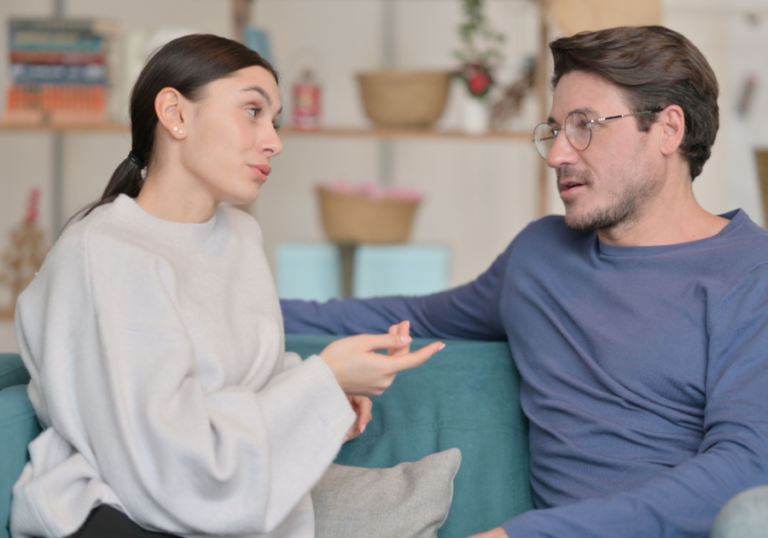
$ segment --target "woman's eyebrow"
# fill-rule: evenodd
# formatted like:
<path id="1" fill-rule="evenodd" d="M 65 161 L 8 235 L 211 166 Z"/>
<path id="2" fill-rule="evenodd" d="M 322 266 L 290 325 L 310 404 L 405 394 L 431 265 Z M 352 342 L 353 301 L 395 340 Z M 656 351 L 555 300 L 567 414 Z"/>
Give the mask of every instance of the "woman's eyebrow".
<path id="1" fill-rule="evenodd" d="M 258 93 L 263 96 L 268 106 L 272 106 L 272 102 L 271 98 L 267 92 L 262 88 L 258 86 L 252 86 L 250 87 L 245 88 L 241 91 L 254 91 Z"/>

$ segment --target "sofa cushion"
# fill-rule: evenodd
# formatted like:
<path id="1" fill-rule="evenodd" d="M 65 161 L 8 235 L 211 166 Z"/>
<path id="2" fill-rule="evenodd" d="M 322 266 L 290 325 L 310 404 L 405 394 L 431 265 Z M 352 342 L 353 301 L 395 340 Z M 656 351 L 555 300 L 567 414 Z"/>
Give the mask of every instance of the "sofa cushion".
<path id="1" fill-rule="evenodd" d="M 453 481 L 461 463 L 461 452 L 455 448 L 428 456 L 414 463 L 403 463 L 392 468 L 382 469 L 371 469 L 333 464 L 312 492 L 317 538 L 391 538 L 436 538 L 438 529 L 444 524 L 450 509 L 453 492 Z"/>
<path id="2" fill-rule="evenodd" d="M 0 353 L 0 390 L 17 385 L 27 384 L 30 380 L 29 374 L 22 362 L 20 355 L 11 353 Z"/>
<path id="3" fill-rule="evenodd" d="M 373 419 L 363 435 L 345 444 L 337 459 L 338 464 L 372 468 L 392 467 L 403 462 L 415 462 L 431 454 L 456 447 L 462 451 L 462 465 L 454 481 L 453 503 L 447 521 L 438 534 L 442 538 L 463 538 L 498 526 L 515 516 L 533 508 L 529 479 L 528 427 L 520 408 L 519 375 L 514 367 L 508 345 L 504 342 L 476 342 L 444 340 L 446 347 L 421 367 L 399 374 L 392 386 L 382 396 L 374 398 Z M 319 352 L 338 336 L 316 335 L 286 335 L 286 349 L 296 352 L 304 358 Z M 434 340 L 415 339 L 411 349 L 418 349 Z"/>
<path id="4" fill-rule="evenodd" d="M 27 445 L 39 434 L 40 430 L 35 413 L 27 396 L 27 385 L 19 385 L 0 390 L 0 451 L 0 521 L 5 522 L 0 532 L 0 537 L 6 538 L 10 535 L 7 527 L 9 520 L 12 488 L 22 471 L 28 459 Z"/>

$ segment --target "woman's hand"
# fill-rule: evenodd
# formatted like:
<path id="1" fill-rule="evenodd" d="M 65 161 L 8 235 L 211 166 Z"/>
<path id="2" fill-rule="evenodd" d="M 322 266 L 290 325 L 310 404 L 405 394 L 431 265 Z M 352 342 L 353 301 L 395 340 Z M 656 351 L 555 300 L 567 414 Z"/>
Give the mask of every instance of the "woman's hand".
<path id="1" fill-rule="evenodd" d="M 349 441 L 358 437 L 364 432 L 368 424 L 372 418 L 372 403 L 369 397 L 362 396 L 348 396 L 349 401 L 353 409 L 357 415 L 357 420 L 349 432 L 346 440 Z"/>
<path id="2" fill-rule="evenodd" d="M 362 396 L 374 396 L 382 394 L 391 384 L 400 371 L 418 367 L 436 353 L 444 348 L 445 344 L 437 341 L 415 352 L 408 352 L 408 347 L 412 340 L 411 336 L 403 336 L 399 334 L 387 334 L 385 335 L 360 335 L 337 340 L 325 348 L 319 355 L 326 363 L 334 374 L 343 391 L 349 395 Z M 385 349 L 394 352 L 391 356 L 383 355 L 374 351 Z"/>
<path id="3" fill-rule="evenodd" d="M 369 397 L 361 396 L 348 396 L 351 405 L 358 417 L 357 421 L 348 434 L 347 441 L 354 439 L 363 434 L 372 417 L 372 403 Z M 409 321 L 404 321 L 399 324 L 390 327 L 389 334 L 408 337 L 409 333 L 410 325 Z M 409 353 L 410 349 L 410 344 L 405 344 L 403 347 L 388 350 L 388 356 L 401 356 Z"/>

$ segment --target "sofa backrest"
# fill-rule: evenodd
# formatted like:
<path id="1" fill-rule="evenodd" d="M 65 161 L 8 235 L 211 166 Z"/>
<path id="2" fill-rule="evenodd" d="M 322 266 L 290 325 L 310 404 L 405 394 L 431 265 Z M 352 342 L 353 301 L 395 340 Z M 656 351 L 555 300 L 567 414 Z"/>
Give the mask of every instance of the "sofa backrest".
<path id="1" fill-rule="evenodd" d="M 528 426 L 520 406 L 520 379 L 506 342 L 444 341 L 447 347 L 419 368 L 399 374 L 392 386 L 380 397 L 374 398 L 373 419 L 361 437 L 345 444 L 336 461 L 340 464 L 374 468 L 386 468 L 405 462 L 413 462 L 433 453 L 456 447 L 462 451 L 461 467 L 454 481 L 454 495 L 448 519 L 438 534 L 440 538 L 464 538 L 498 526 L 515 516 L 533 508 L 529 477 Z M 319 352 L 338 336 L 308 335 L 286 335 L 286 349 L 297 353 L 304 358 Z M 415 339 L 411 349 L 418 349 L 434 340 Z"/>

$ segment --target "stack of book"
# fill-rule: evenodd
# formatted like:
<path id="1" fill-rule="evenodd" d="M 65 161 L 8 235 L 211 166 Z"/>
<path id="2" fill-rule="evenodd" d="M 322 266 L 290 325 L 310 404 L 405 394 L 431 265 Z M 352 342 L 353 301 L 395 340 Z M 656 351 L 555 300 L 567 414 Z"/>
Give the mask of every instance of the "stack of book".
<path id="1" fill-rule="evenodd" d="M 109 37 L 115 33 L 115 28 L 100 21 L 50 18 L 52 19 L 10 19 L 9 24 L 9 36 L 11 83 L 8 93 L 4 122 L 16 124 L 48 124 L 61 125 L 105 122 L 107 118 L 107 92 L 109 88 Z"/>

